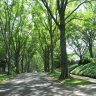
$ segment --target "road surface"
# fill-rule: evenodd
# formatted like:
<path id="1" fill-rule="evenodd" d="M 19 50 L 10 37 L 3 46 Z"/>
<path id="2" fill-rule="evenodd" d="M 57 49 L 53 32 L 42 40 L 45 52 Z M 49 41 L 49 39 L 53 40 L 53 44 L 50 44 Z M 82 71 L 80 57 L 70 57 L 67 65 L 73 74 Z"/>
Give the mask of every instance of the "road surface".
<path id="1" fill-rule="evenodd" d="M 8 81 L 3 84 L 0 84 L 0 96 L 96 96 L 96 84 L 84 85 L 85 86 L 81 85 L 75 86 L 62 85 L 57 82 L 44 73 L 23 73 L 25 74 L 20 74 L 15 78 Z"/>

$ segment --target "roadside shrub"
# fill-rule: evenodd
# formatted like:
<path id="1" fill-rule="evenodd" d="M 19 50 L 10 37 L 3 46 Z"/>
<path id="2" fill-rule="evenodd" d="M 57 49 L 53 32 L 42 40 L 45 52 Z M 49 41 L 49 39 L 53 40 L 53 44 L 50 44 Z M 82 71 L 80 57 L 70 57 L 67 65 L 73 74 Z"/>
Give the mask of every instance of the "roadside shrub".
<path id="1" fill-rule="evenodd" d="M 77 74 L 82 75 L 85 73 L 84 71 L 88 70 L 89 66 L 90 68 L 90 63 L 89 65 L 85 64 L 84 66 L 83 64 L 82 70 Z"/>
<path id="2" fill-rule="evenodd" d="M 96 64 L 85 64 L 87 65 L 82 65 L 78 66 L 69 72 L 72 74 L 84 76 L 95 78 L 96 78 Z"/>
<path id="3" fill-rule="evenodd" d="M 89 64 L 92 63 L 90 64 L 94 63 L 95 63 L 95 62 L 94 58 L 84 58 L 82 61 L 83 66 L 85 64 Z"/>
<path id="4" fill-rule="evenodd" d="M 78 66 L 78 64 L 74 64 L 70 66 L 69 67 L 69 72 L 70 72 Z"/>
<path id="5" fill-rule="evenodd" d="M 72 74 L 79 74 L 79 73 L 82 69 L 83 65 L 81 65 L 71 71 Z"/>

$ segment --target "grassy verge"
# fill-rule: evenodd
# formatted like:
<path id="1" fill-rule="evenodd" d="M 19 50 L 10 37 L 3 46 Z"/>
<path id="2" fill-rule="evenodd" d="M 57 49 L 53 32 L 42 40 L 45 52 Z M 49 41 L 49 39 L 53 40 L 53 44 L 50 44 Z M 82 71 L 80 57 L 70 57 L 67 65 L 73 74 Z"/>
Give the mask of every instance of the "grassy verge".
<path id="1" fill-rule="evenodd" d="M 49 73 L 49 75 L 55 79 L 58 79 L 60 75 L 60 71 L 57 70 L 52 73 Z"/>
<path id="2" fill-rule="evenodd" d="M 0 83 L 2 83 L 2 82 L 10 79 L 16 76 L 16 74 L 8 75 L 4 74 L 0 74 Z"/>
<path id="3" fill-rule="evenodd" d="M 70 77 L 69 78 L 58 82 L 61 82 L 59 83 L 66 85 L 64 84 L 71 85 L 81 85 L 90 84 L 91 82 L 84 80 L 76 78 Z M 60 71 L 57 70 L 52 73 L 49 73 L 49 75 L 57 80 L 58 80 L 58 79 L 60 75 Z"/>
<path id="4" fill-rule="evenodd" d="M 82 85 L 91 84 L 91 82 L 84 80 L 76 78 L 71 77 L 69 78 L 62 81 L 61 80 L 61 84 L 76 85 Z"/>

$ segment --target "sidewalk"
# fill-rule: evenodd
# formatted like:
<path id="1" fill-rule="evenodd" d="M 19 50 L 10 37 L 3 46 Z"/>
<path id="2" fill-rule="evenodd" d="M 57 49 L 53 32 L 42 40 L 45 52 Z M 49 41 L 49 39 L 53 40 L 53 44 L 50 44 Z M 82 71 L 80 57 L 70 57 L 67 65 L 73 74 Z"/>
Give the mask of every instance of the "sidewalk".
<path id="1" fill-rule="evenodd" d="M 93 83 L 96 83 L 96 79 L 95 79 L 88 77 L 81 76 L 70 74 L 70 76 L 73 76 L 71 77 L 76 78 L 86 80 Z"/>

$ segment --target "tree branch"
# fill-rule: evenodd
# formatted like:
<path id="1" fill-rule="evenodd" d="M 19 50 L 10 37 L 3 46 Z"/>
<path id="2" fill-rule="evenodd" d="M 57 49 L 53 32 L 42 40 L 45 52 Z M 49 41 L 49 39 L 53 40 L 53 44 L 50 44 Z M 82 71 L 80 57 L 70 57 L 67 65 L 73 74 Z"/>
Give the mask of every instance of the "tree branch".
<path id="1" fill-rule="evenodd" d="M 75 19 L 79 20 L 88 21 L 85 19 L 80 18 L 76 17 L 74 17 L 70 19 L 65 23 L 66 25 L 70 22 Z"/>
<path id="2" fill-rule="evenodd" d="M 59 25 L 59 24 L 53 15 L 52 11 L 50 9 L 46 0 L 41 0 L 44 5 L 49 13 L 50 13 L 50 15 L 56 24 L 58 27 Z"/>
<path id="3" fill-rule="evenodd" d="M 77 6 L 65 19 L 65 20 L 69 18 L 81 5 L 85 3 L 89 2 L 91 1 L 85 1 L 87 0 L 84 1 Z"/>

